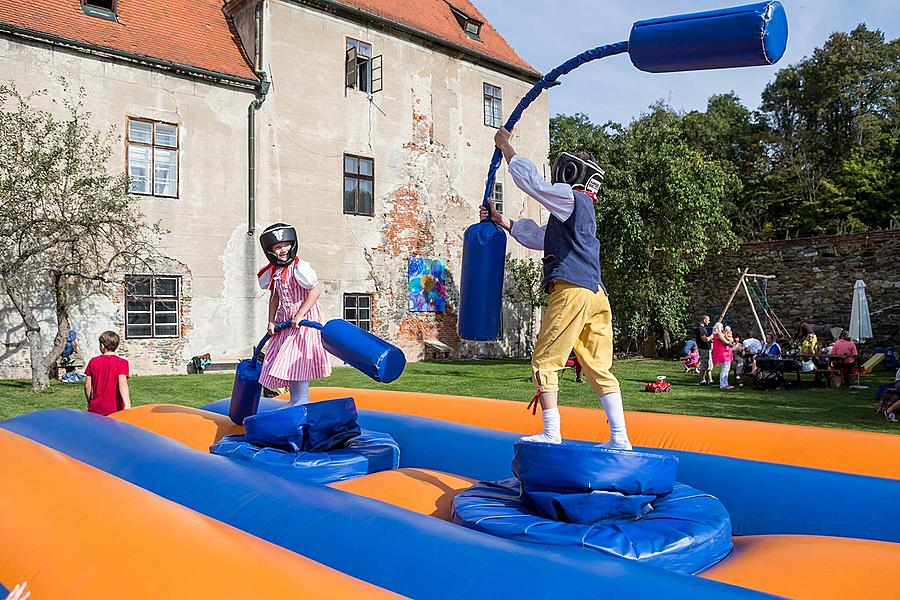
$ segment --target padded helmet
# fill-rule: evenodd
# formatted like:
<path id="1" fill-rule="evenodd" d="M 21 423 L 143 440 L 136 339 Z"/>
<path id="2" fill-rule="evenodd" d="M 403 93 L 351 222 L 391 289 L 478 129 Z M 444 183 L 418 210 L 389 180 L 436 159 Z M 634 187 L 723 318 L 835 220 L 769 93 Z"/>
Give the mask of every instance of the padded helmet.
<path id="1" fill-rule="evenodd" d="M 277 267 L 283 267 L 292 263 L 297 255 L 298 246 L 296 229 L 294 227 L 283 223 L 276 223 L 266 228 L 259 237 L 260 243 L 269 263 Z M 284 242 L 290 242 L 291 246 L 287 259 L 283 260 L 279 260 L 276 254 L 270 250 L 273 245 Z"/>
<path id="2" fill-rule="evenodd" d="M 595 157 L 587 153 L 581 153 L 589 158 L 583 158 L 568 152 L 562 152 L 553 163 L 551 178 L 552 183 L 565 183 L 574 188 L 579 188 L 594 195 L 598 193 L 605 174 L 604 170 L 597 164 Z"/>

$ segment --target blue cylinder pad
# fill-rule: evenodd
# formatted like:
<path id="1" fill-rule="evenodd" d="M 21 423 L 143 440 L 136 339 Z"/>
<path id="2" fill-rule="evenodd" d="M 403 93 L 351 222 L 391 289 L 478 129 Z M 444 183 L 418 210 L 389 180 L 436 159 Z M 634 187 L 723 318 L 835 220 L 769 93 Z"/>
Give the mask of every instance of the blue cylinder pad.
<path id="1" fill-rule="evenodd" d="M 501 323 L 502 293 L 507 239 L 504 230 L 488 220 L 468 227 L 464 233 L 463 252 L 460 285 L 460 295 L 458 321 L 458 334 L 463 339 L 475 341 L 487 341 L 499 338 Z"/>
<path id="2" fill-rule="evenodd" d="M 344 320 L 332 319 L 321 328 L 324 348 L 332 354 L 376 381 L 383 383 L 390 383 L 402 375 L 406 362 L 405 356 L 399 348 Z"/>
<path id="3" fill-rule="evenodd" d="M 782 57 L 786 48 L 788 28 L 785 12 L 780 2 L 769 1 L 742 6 L 697 13 L 672 16 L 641 21 L 634 24 L 630 35 L 628 49 L 632 63 L 640 70 L 656 73 L 765 65 L 774 64 Z"/>
<path id="4" fill-rule="evenodd" d="M 357 422 L 357 412 L 353 398 L 340 398 L 264 412 L 245 419 L 245 435 L 230 435 L 224 437 L 211 447 L 212 453 L 251 463 L 268 471 L 292 478 L 319 483 L 330 483 L 385 470 L 396 469 L 399 464 L 399 447 L 390 435 L 371 431 L 362 432 Z"/>
<path id="5" fill-rule="evenodd" d="M 230 404 L 229 415 L 233 422 L 240 425 L 246 416 L 256 414 L 260 398 L 262 387 L 259 381 L 262 369 L 262 363 L 252 358 L 240 361 L 236 369 Z"/>
<path id="6" fill-rule="evenodd" d="M 693 574 L 709 568 L 727 556 L 732 547 L 730 517 L 720 502 L 712 496 L 674 481 L 677 459 L 669 455 L 604 449 L 591 444 L 571 442 L 561 445 L 525 443 L 516 444 L 513 468 L 518 477 L 494 482 L 481 482 L 456 496 L 453 502 L 453 520 L 461 525 L 500 537 L 549 545 L 582 547 L 633 560 L 681 573 Z"/>

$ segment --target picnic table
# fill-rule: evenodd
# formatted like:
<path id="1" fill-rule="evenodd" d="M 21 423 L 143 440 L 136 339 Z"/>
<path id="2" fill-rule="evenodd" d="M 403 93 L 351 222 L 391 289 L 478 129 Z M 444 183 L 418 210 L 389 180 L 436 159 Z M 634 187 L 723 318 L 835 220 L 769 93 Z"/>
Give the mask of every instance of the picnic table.
<path id="1" fill-rule="evenodd" d="M 798 381 L 800 381 L 800 373 L 810 373 L 815 375 L 814 381 L 817 382 L 824 379 L 825 383 L 830 387 L 839 387 L 830 385 L 833 377 L 840 376 L 842 382 L 847 382 L 850 371 L 857 367 L 856 358 L 853 354 L 817 354 L 799 353 L 795 356 L 802 361 L 812 360 L 816 367 L 814 371 L 804 371 L 798 366 Z"/>

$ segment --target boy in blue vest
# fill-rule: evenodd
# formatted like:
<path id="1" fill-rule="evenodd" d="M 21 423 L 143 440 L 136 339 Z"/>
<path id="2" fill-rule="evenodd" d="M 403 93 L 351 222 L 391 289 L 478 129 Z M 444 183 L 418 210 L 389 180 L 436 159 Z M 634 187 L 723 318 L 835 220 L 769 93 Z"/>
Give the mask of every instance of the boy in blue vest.
<path id="1" fill-rule="evenodd" d="M 542 409 L 543 431 L 535 435 L 523 437 L 523 441 L 562 443 L 558 405 L 558 373 L 564 366 L 572 347 L 582 365 L 590 385 L 597 392 L 609 422 L 610 440 L 600 445 L 609 448 L 631 450 L 626 428 L 619 383 L 609 370 L 612 363 L 612 322 L 610 305 L 600 275 L 600 246 L 596 234 L 595 201 L 604 174 L 591 155 L 563 153 L 554 161 L 551 185 L 541 178 L 532 162 L 516 154 L 510 142 L 510 132 L 501 127 L 495 135 L 495 143 L 507 161 L 513 181 L 520 189 L 547 209 L 552 214 L 544 227 L 527 218 L 513 222 L 490 207 L 492 221 L 505 228 L 521 244 L 531 249 L 543 251 L 543 287 L 550 295 L 532 357 L 533 378 L 537 391 L 532 403 L 539 401 Z M 482 206 L 482 219 L 488 216 Z"/>

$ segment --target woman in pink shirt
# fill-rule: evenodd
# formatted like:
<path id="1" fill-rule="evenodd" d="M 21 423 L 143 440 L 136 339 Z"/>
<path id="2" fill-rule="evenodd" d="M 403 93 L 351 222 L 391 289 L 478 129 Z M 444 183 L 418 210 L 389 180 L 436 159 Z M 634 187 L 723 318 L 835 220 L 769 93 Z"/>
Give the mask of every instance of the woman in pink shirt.
<path id="1" fill-rule="evenodd" d="M 848 355 L 844 362 L 847 364 L 855 362 L 855 359 L 858 355 L 858 351 L 854 342 L 850 338 L 848 330 L 842 330 L 840 336 L 834 343 L 831 351 L 831 355 Z"/>

